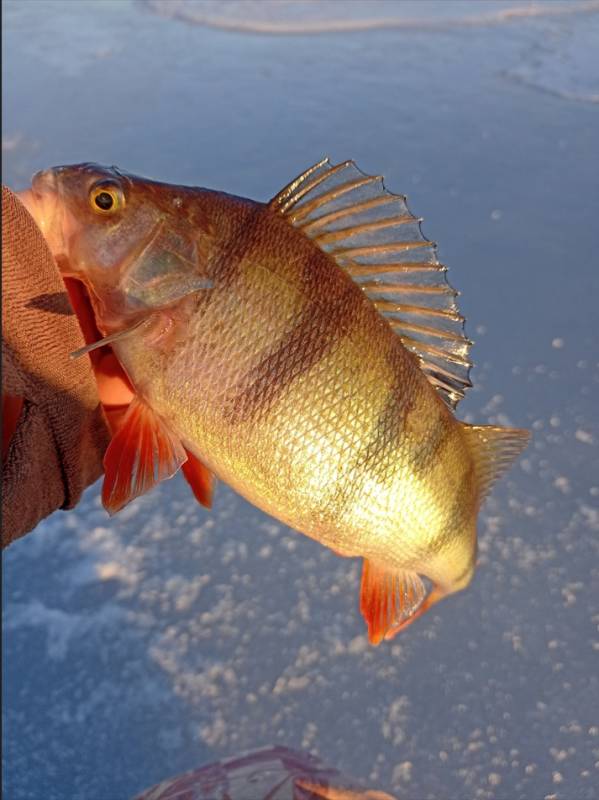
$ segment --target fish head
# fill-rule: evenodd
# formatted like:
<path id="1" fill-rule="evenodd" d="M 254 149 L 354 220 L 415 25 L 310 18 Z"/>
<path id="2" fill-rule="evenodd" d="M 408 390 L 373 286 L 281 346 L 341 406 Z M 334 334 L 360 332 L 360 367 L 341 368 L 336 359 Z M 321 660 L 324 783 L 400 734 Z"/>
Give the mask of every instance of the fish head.
<path id="1" fill-rule="evenodd" d="M 190 293 L 211 285 L 206 273 L 206 239 L 208 231 L 192 201 L 193 190 L 143 179 L 117 169 L 92 163 L 56 167 L 39 172 L 33 177 L 31 190 L 20 195 L 41 230 L 64 276 L 81 280 L 89 291 L 99 327 L 106 332 L 116 329 L 157 309 L 164 308 Z"/>

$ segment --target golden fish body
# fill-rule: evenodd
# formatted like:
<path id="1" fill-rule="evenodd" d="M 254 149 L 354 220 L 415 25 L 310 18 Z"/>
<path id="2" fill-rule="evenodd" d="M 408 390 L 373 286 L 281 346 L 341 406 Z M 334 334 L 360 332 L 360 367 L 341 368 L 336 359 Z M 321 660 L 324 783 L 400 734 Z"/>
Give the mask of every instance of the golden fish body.
<path id="1" fill-rule="evenodd" d="M 55 252 L 64 251 L 69 271 L 87 284 L 101 332 L 110 334 L 141 318 L 142 322 L 112 345 L 138 396 L 188 452 L 255 505 L 344 556 L 363 556 L 366 560 L 361 602 L 373 643 L 389 637 L 442 596 L 467 586 L 473 574 L 476 554 L 476 518 L 483 495 L 495 473 L 525 444 L 524 432 L 466 426 L 457 420 L 437 389 L 440 385 L 455 401 L 458 381 L 438 367 L 427 377 L 418 347 L 407 349 L 411 338 L 398 336 L 380 308 L 421 315 L 421 307 L 389 301 L 381 284 L 374 285 L 378 302 L 352 274 L 368 268 L 358 260 L 345 269 L 343 258 L 323 245 L 390 227 L 384 218 L 322 233 L 314 238 L 305 233 L 327 215 L 298 228 L 284 208 L 299 193 L 293 183 L 268 205 L 207 191 L 160 185 L 86 165 L 60 170 L 37 180 L 39 197 L 53 192 L 62 208 L 61 230 L 55 233 Z M 90 198 L 110 180 L 120 183 L 122 210 L 113 215 L 111 237 L 102 216 L 89 211 Z M 325 209 L 332 221 L 349 215 L 345 207 L 327 210 L 327 196 L 347 192 L 344 183 L 328 188 L 324 172 L 324 194 L 302 205 Z M 465 339 L 442 329 L 450 343 L 449 362 L 464 365 Z M 358 212 L 384 204 L 376 197 L 357 200 Z M 426 602 L 419 575 L 427 576 L 436 586 Z M 430 271 L 429 262 L 399 262 L 405 269 Z M 368 244 L 360 249 L 386 255 L 391 245 Z M 432 310 L 444 322 L 461 319 L 454 311 Z M 424 295 L 440 295 L 437 285 L 416 286 Z M 422 352 L 439 356 L 439 347 L 424 342 Z M 199 275 L 211 288 L 197 290 L 192 283 Z M 417 223 L 404 215 L 401 224 Z M 376 269 L 388 269 L 378 258 Z M 409 332 L 420 327 L 407 322 Z"/>
<path id="2" fill-rule="evenodd" d="M 448 584 L 454 579 L 451 568 L 431 573 L 427 565 L 438 552 L 456 549 L 456 531 L 460 531 L 467 567 L 472 566 L 477 495 L 471 458 L 457 422 L 424 377 L 416 361 L 352 281 L 328 262 L 329 258 L 264 207 L 256 206 L 251 231 L 241 231 L 243 256 L 238 263 L 224 262 L 222 280 L 214 274 L 215 288 L 200 296 L 185 325 L 185 339 L 164 349 L 148 347 L 153 331 L 136 332 L 113 347 L 137 390 L 216 475 L 262 509 L 344 555 L 363 556 L 428 573 L 433 580 Z M 283 257 L 264 259 L 264 237 L 268 237 L 273 252 Z"/>

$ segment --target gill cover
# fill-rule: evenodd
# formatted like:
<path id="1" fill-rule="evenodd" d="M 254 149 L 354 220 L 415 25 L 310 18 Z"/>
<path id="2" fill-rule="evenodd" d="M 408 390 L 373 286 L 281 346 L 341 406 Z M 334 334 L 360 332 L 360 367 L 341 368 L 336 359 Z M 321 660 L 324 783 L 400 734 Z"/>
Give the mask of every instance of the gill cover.
<path id="1" fill-rule="evenodd" d="M 132 308 L 161 308 L 171 304 L 194 292 L 212 287 L 212 283 L 202 272 L 204 268 L 199 255 L 197 241 L 176 230 L 171 223 L 162 218 L 155 225 L 148 240 L 142 244 L 139 252 L 132 252 L 130 261 L 121 279 L 119 287 Z"/>
<path id="2" fill-rule="evenodd" d="M 200 210 L 189 203 L 183 208 L 178 188 L 129 175 L 117 169 L 87 163 L 50 169 L 33 177 L 32 190 L 42 208 L 44 198 L 52 198 L 54 206 L 61 209 L 62 240 L 65 244 L 65 262 L 61 266 L 62 273 L 82 280 L 90 290 L 99 328 L 112 331 L 127 326 L 131 317 L 138 317 L 146 311 L 164 308 L 193 293 L 211 287 L 206 271 L 211 235 Z"/>

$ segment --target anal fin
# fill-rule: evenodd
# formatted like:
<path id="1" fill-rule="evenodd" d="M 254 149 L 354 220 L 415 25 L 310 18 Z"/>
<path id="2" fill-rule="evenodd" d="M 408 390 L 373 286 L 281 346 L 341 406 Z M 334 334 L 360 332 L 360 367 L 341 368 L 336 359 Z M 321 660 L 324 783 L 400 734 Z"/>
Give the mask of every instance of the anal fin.
<path id="1" fill-rule="evenodd" d="M 137 397 L 134 397 L 117 432 L 108 446 L 104 458 L 105 475 L 102 492 L 103 505 L 110 514 L 114 514 L 135 498 L 147 492 L 161 481 L 172 477 L 186 460 L 186 453 L 178 438 L 171 432 L 166 424 L 150 407 Z"/>
<path id="2" fill-rule="evenodd" d="M 381 566 L 364 558 L 360 598 L 360 610 L 367 623 L 370 644 L 377 645 L 385 639 L 391 639 L 421 607 L 426 595 L 426 589 L 419 575 L 414 571 L 392 569 Z"/>
<path id="3" fill-rule="evenodd" d="M 195 456 L 186 449 L 187 459 L 182 466 L 182 471 L 195 496 L 199 503 L 209 509 L 212 507 L 212 499 L 215 479 L 213 473 Z"/>

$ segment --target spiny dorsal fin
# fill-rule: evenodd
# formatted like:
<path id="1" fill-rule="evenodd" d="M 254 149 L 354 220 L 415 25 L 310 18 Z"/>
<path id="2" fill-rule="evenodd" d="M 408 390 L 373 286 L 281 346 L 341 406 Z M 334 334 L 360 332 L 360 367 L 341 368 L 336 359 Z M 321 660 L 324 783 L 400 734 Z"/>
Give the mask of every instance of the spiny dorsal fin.
<path id="1" fill-rule="evenodd" d="M 450 407 L 454 408 L 471 384 L 469 378 L 471 364 L 468 355 L 471 343 L 464 334 L 463 321 L 456 304 L 457 293 L 446 280 L 446 268 L 436 259 L 436 246 L 422 235 L 419 219 L 410 214 L 405 197 L 393 194 L 385 188 L 382 177 L 365 175 L 351 160 L 332 166 L 327 157 L 302 173 L 271 200 L 270 208 L 285 216 L 325 251 L 330 254 L 363 290 L 399 336 L 405 346 L 419 357 L 423 371 Z"/>

